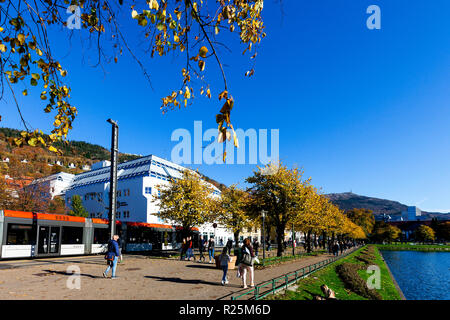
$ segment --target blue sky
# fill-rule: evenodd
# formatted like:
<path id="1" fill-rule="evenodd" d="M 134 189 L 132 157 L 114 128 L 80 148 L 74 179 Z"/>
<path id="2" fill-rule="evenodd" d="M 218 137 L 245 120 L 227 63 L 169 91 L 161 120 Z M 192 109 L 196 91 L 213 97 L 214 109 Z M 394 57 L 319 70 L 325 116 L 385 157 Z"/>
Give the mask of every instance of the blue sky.
<path id="1" fill-rule="evenodd" d="M 358 194 L 394 200 L 429 211 L 450 211 L 449 123 L 450 119 L 450 27 L 448 23 L 449 0 L 424 1 L 388 0 L 326 0 L 318 1 L 282 0 L 282 7 L 275 1 L 266 1 L 263 13 L 267 36 L 259 46 L 254 76 L 249 79 L 243 75 L 254 62 L 241 55 L 243 48 L 234 37 L 230 46 L 232 53 L 222 50 L 230 91 L 236 101 L 232 115 L 233 126 L 244 129 L 279 129 L 279 156 L 286 165 L 303 167 L 308 178 L 325 193 L 351 191 Z M 105 72 L 92 66 L 96 58 L 87 42 L 81 46 L 77 33 L 69 43 L 64 32 L 54 32 L 52 39 L 62 64 L 68 71 L 67 79 L 72 89 L 72 103 L 78 107 L 79 115 L 69 136 L 69 140 L 82 140 L 108 147 L 110 143 L 110 126 L 105 119 L 112 118 L 119 122 L 119 147 L 122 152 L 157 155 L 170 160 L 172 148 L 178 143 L 170 140 L 172 132 L 181 127 L 193 133 L 194 121 L 202 121 L 203 129 L 216 128 L 215 115 L 222 105 L 215 99 L 197 98 L 192 106 L 163 115 L 160 111 L 160 99 L 179 86 L 182 59 L 172 56 L 144 60 L 152 79 L 153 91 L 129 55 L 125 52 L 117 64 L 105 64 Z M 244 187 L 244 179 L 250 175 L 255 165 L 203 165 L 192 166 L 224 184 L 240 183 Z M 52 119 L 43 113 L 39 97 L 20 98 L 25 117 L 31 125 L 47 132 L 51 130 Z M 1 101 L 2 126 L 22 128 L 12 101 Z M 374 4 L 381 8 L 381 30 L 370 30 L 366 27 L 367 7 Z M 212 93 L 215 97 L 222 89 L 220 75 L 210 58 L 207 62 L 207 76 L 212 85 Z M 132 42 L 135 20 L 124 24 Z"/>

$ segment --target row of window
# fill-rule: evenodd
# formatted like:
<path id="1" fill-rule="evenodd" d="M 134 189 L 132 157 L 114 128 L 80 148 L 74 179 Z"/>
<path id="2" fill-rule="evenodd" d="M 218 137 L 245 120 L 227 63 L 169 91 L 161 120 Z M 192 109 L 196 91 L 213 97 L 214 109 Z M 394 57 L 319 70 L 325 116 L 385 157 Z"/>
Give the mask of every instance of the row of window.
<path id="1" fill-rule="evenodd" d="M 118 212 L 116 213 L 116 217 L 117 219 L 124 218 L 129 218 L 130 216 L 130 212 L 128 211 L 124 211 L 121 213 L 122 212 Z"/>
<path id="2" fill-rule="evenodd" d="M 36 236 L 37 234 L 35 225 L 15 224 L 8 224 L 7 233 L 7 238 L 6 245 L 36 245 Z M 61 244 L 81 244 L 83 239 L 83 227 L 70 227 L 62 226 Z"/>

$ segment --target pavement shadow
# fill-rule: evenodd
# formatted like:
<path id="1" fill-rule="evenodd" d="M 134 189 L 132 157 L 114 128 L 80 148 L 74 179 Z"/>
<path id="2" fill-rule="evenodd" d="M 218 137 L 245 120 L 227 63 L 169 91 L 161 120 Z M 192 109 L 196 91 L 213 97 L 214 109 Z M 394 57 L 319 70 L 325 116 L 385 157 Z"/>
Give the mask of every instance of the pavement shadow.
<path id="1" fill-rule="evenodd" d="M 208 285 L 221 286 L 221 282 L 214 282 L 206 281 L 198 279 L 184 279 L 173 277 L 169 277 L 149 276 L 145 276 L 145 278 L 154 279 L 159 281 L 163 281 L 179 283 L 186 284 L 204 284 Z"/>
<path id="2" fill-rule="evenodd" d="M 49 274 L 56 274 L 70 276 L 74 275 L 74 273 L 65 272 L 65 271 L 47 270 L 43 270 L 43 271 L 48 273 Z M 89 274 L 82 274 L 82 273 L 78 275 L 82 276 L 92 278 L 92 279 L 103 278 L 103 276 L 97 276 Z"/>
<path id="3" fill-rule="evenodd" d="M 192 268 L 207 269 L 211 269 L 222 270 L 217 268 L 216 269 L 215 265 L 199 264 L 194 264 L 192 265 L 186 265 L 187 268 Z"/>

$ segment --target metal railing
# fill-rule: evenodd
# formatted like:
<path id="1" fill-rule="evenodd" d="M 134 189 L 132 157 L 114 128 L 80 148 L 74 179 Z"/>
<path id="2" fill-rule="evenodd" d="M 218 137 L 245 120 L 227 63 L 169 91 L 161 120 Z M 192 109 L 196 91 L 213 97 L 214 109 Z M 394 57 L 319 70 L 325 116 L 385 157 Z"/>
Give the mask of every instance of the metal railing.
<path id="1" fill-rule="evenodd" d="M 248 299 L 260 300 L 269 295 L 288 288 L 290 285 L 294 284 L 299 280 L 311 274 L 340 259 L 348 255 L 363 247 L 359 246 L 346 252 L 339 256 L 330 258 L 308 266 L 302 268 L 297 270 L 272 279 L 264 283 L 258 285 L 254 287 L 254 288 L 239 295 L 231 296 L 231 300 L 237 300 L 244 297 L 249 296 Z"/>

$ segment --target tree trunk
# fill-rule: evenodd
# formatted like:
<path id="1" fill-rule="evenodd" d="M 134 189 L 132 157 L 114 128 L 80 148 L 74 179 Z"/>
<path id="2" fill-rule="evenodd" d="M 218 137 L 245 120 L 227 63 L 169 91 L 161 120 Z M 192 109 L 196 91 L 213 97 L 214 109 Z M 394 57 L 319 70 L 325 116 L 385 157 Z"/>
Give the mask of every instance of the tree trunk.
<path id="1" fill-rule="evenodd" d="M 307 237 L 306 241 L 307 245 L 307 253 L 310 253 L 311 251 L 311 231 L 308 231 L 307 233 Z"/>
<path id="2" fill-rule="evenodd" d="M 277 232 L 277 256 L 280 257 L 281 257 L 284 250 L 284 248 L 283 244 L 285 227 L 284 225 L 279 225 L 276 230 Z"/>

